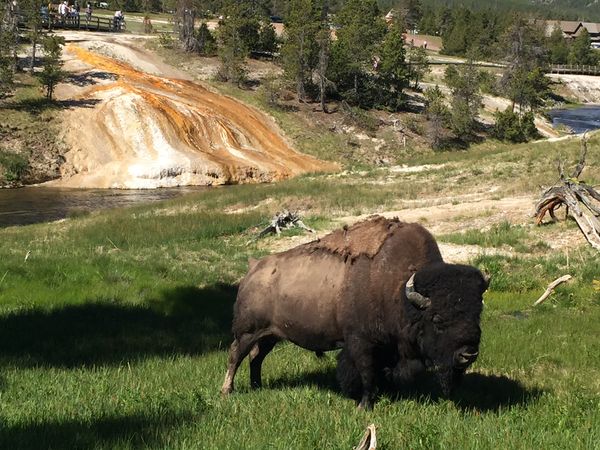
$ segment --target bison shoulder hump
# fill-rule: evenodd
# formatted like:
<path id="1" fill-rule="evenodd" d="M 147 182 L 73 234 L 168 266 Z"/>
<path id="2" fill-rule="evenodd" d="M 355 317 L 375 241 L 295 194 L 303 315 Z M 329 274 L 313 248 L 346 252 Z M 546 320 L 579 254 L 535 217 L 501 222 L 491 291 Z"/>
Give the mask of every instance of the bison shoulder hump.
<path id="1" fill-rule="evenodd" d="M 373 216 L 364 221 L 359 222 L 351 226 L 346 226 L 327 235 L 319 240 L 304 245 L 304 251 L 312 252 L 324 252 L 339 255 L 345 259 L 349 259 L 354 260 L 361 256 L 365 256 L 371 258 L 378 254 L 386 240 L 392 236 L 400 229 L 407 229 L 402 231 L 408 231 L 416 226 L 427 234 L 428 232 L 418 224 L 411 224 L 402 222 L 397 218 L 390 219 L 380 216 Z"/>

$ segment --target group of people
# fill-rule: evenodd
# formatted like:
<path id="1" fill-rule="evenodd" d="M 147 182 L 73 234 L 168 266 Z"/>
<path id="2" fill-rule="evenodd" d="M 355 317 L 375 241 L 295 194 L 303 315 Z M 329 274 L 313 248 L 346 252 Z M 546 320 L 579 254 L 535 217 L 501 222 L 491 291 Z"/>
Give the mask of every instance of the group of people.
<path id="1" fill-rule="evenodd" d="M 47 17 L 52 13 L 58 13 L 58 17 L 61 22 L 64 23 L 69 20 L 75 20 L 79 25 L 81 6 L 77 0 L 73 4 L 69 4 L 67 0 L 64 0 L 63 2 L 57 5 L 49 2 L 48 6 L 41 6 L 41 12 L 42 16 Z M 89 23 L 93 10 L 92 4 L 88 2 L 85 10 L 86 18 L 86 22 Z"/>
<path id="2" fill-rule="evenodd" d="M 53 16 L 57 14 L 61 24 L 75 22 L 79 27 L 81 8 L 79 3 L 77 0 L 70 5 L 68 0 L 64 0 L 58 5 L 51 3 L 47 6 L 43 5 L 40 10 L 42 16 L 47 19 L 53 12 Z M 121 10 L 117 10 L 114 14 L 113 19 L 113 29 L 118 31 L 124 28 L 124 16 Z M 86 26 L 89 24 L 93 13 L 93 7 L 91 2 L 87 2 L 86 5 L 85 12 Z"/>

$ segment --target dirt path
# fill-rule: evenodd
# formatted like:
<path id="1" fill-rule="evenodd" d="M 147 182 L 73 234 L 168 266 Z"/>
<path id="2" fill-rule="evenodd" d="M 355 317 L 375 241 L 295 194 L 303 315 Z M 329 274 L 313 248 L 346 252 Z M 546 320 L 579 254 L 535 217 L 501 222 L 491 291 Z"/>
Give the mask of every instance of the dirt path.
<path id="1" fill-rule="evenodd" d="M 82 33 L 75 36 L 67 35 L 66 67 L 73 75 L 57 91 L 57 96 L 73 105 L 64 118 L 64 139 L 69 148 L 62 170 L 63 178 L 51 183 L 58 186 L 94 188 L 152 188 L 185 185 L 206 185 L 276 181 L 306 172 L 334 170 L 335 166 L 296 152 L 290 145 L 270 117 L 236 100 L 216 93 L 197 83 L 192 82 L 186 75 L 163 63 L 127 37 L 100 37 L 94 34 L 83 40 Z"/>
<path id="2" fill-rule="evenodd" d="M 518 196 L 495 199 L 491 196 L 479 195 L 475 196 L 467 196 L 431 206 L 406 205 L 406 208 L 378 213 L 389 218 L 397 217 L 403 221 L 420 223 L 436 236 L 451 233 L 458 233 L 468 230 L 487 230 L 494 225 L 503 222 L 530 228 L 537 241 L 545 242 L 552 252 L 560 252 L 567 251 L 578 243 L 585 244 L 585 239 L 577 229 L 566 229 L 558 227 L 550 231 L 534 227 L 531 217 L 536 198 L 530 196 Z M 476 245 L 460 245 L 437 241 L 445 261 L 453 263 L 466 263 L 481 255 L 494 255 L 515 256 L 514 251 L 510 248 L 487 248 Z M 305 234 L 284 238 L 273 239 L 263 244 L 272 252 L 283 251 L 321 237 L 338 228 L 366 219 L 369 215 L 337 217 L 330 228 L 320 231 L 317 235 Z M 520 257 L 528 257 L 527 253 L 519 253 Z M 427 202 L 423 198 L 420 203 Z"/>

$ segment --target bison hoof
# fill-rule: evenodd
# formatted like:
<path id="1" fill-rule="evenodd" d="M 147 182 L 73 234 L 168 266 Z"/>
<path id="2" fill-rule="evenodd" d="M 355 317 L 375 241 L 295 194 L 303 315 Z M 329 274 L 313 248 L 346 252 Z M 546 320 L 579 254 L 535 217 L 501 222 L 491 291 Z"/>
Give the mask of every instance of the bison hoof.
<path id="1" fill-rule="evenodd" d="M 365 411 L 369 411 L 373 410 L 373 401 L 365 399 L 362 399 L 360 403 L 358 405 L 358 409 L 364 410 Z"/>
<path id="2" fill-rule="evenodd" d="M 227 396 L 233 392 L 233 388 L 228 386 L 223 386 L 221 390 L 221 395 L 223 396 Z"/>

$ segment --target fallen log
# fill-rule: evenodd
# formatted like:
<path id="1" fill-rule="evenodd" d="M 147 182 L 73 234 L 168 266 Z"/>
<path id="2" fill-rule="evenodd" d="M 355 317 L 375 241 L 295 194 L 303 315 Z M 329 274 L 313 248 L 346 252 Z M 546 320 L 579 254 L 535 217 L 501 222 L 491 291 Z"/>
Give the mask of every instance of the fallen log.
<path id="1" fill-rule="evenodd" d="M 546 300 L 552 293 L 557 286 L 561 284 L 566 282 L 572 278 L 572 276 L 567 274 L 557 279 L 548 285 L 548 286 L 544 293 L 538 299 L 532 306 L 536 306 L 540 304 Z"/>
<path id="2" fill-rule="evenodd" d="M 585 167 L 585 160 L 587 153 L 587 139 L 585 133 L 582 138 L 581 151 L 579 161 L 570 177 L 565 176 L 563 160 L 558 162 L 558 170 L 560 178 L 559 184 L 553 186 L 545 190 L 537 204 L 534 215 L 537 225 L 541 225 L 547 212 L 555 223 L 558 220 L 554 211 L 563 206 L 566 206 L 566 216 L 570 216 L 575 220 L 586 239 L 595 249 L 600 250 L 600 194 L 591 186 L 578 179 Z"/>

